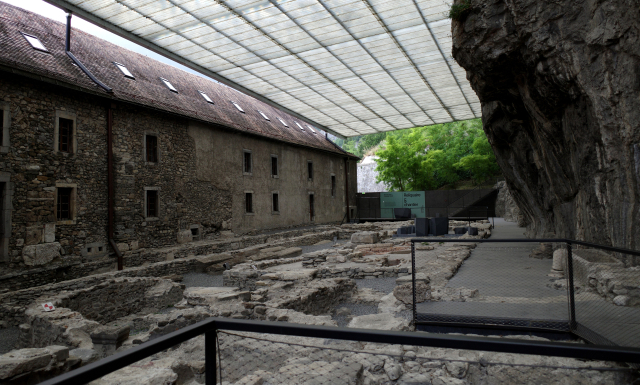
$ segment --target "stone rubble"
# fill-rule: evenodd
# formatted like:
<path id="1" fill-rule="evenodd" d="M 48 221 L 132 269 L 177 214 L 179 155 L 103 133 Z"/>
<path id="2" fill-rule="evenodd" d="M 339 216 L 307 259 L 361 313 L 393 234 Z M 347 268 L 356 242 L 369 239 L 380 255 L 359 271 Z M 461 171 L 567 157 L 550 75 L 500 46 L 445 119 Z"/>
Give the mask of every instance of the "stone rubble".
<path id="1" fill-rule="evenodd" d="M 347 327 L 388 330 L 412 330 L 406 315 L 412 304 L 410 242 L 405 238 L 390 238 L 395 224 L 343 224 L 351 235 L 347 243 L 323 242 L 330 247 L 304 254 L 295 246 L 250 247 L 236 250 L 235 255 L 243 255 L 244 261 L 237 260 L 223 274 L 224 287 L 183 287 L 179 274 L 163 274 L 167 278 L 102 276 L 79 282 L 54 295 L 54 288 L 26 295 L 21 321 L 21 346 L 41 349 L 35 356 L 50 357 L 33 364 L 28 352 L 13 351 L 14 357 L 0 357 L 0 372 L 13 381 L 24 374 L 43 379 L 167 334 L 213 316 L 333 326 L 337 325 L 336 317 L 346 317 Z M 551 375 L 532 368 L 472 365 L 454 361 L 545 362 L 550 358 L 536 356 L 520 358 L 510 355 L 393 345 L 384 345 L 248 333 L 239 333 L 250 338 L 223 335 L 220 339 L 224 384 L 328 383 L 335 384 L 418 384 L 521 383 Z M 200 336 L 92 382 L 96 385 L 119 384 L 200 384 L 204 382 L 204 337 Z M 440 243 L 436 240 L 414 245 L 422 263 L 418 265 L 415 277 L 418 286 L 417 301 L 470 301 L 483 299 L 480 292 L 472 288 L 447 288 L 447 283 L 475 247 L 475 243 Z M 192 256 L 192 271 L 207 271 L 221 262 L 238 258 L 223 254 Z M 583 384 L 624 379 L 620 373 L 566 371 L 575 374 Z M 396 281 L 388 293 L 356 285 L 355 279 L 383 279 Z M 343 303 L 373 306 L 377 313 L 361 315 L 353 312 Z M 49 352 L 55 344 L 64 346 L 68 355 L 54 362 Z M 479 238 L 490 235 L 491 224 L 478 222 Z M 44 312 L 39 304 L 46 299 L 58 307 L 54 312 Z M 586 366 L 578 360 L 558 359 L 562 363 L 573 366 Z M 339 350 L 295 346 L 288 343 L 345 349 Z M 626 298 L 613 298 L 614 303 L 629 304 Z M 270 339 L 276 342 L 257 341 L 253 337 Z M 376 354 L 351 352 L 368 351 Z"/>

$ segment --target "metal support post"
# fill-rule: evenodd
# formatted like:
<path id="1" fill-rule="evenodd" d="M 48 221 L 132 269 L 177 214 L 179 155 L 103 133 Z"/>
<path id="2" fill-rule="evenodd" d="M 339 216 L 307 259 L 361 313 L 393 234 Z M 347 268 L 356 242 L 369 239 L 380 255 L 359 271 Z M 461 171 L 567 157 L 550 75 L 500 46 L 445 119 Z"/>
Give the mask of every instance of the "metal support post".
<path id="1" fill-rule="evenodd" d="M 412 308 L 413 314 L 413 322 L 415 327 L 417 320 L 417 316 L 416 293 L 416 263 L 415 246 L 415 242 L 411 242 L 411 251 L 412 271 L 411 270 L 412 277 L 412 294 L 413 304 Z"/>
<path id="2" fill-rule="evenodd" d="M 573 266 L 572 247 L 571 243 L 567 242 L 567 258 L 568 282 L 569 300 L 569 304 L 570 330 L 576 330 L 577 324 L 576 320 L 575 303 L 574 273 Z"/>
<path id="3" fill-rule="evenodd" d="M 217 334 L 215 329 L 205 332 L 205 380 L 206 385 L 215 385 L 217 382 L 217 373 L 216 340 Z"/>

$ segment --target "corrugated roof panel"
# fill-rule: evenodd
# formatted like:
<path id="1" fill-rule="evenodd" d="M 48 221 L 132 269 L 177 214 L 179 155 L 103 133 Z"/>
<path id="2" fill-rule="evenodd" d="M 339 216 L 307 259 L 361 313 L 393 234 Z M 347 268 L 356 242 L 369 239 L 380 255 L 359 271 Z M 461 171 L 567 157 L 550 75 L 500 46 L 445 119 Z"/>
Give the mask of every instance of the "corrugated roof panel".
<path id="1" fill-rule="evenodd" d="M 400 129 L 413 124 L 420 125 L 480 116 L 477 97 L 468 84 L 465 72 L 451 58 L 451 27 L 446 15 L 450 5 L 440 0 L 278 0 L 220 0 L 210 3 L 199 0 L 46 0 L 71 9 L 77 8 L 131 33 L 133 38 L 142 38 L 203 68 L 219 78 L 266 101 L 270 100 L 308 119 L 310 124 L 342 134 L 375 130 Z M 339 122 L 353 122 L 354 118 L 362 120 L 359 126 L 345 125 Z"/>

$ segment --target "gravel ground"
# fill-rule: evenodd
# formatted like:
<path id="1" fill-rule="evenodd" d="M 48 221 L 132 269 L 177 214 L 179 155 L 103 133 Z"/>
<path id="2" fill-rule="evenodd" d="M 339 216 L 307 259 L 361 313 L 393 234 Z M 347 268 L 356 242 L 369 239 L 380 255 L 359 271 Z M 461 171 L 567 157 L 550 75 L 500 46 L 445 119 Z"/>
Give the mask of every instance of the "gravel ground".
<path id="1" fill-rule="evenodd" d="M 335 243 L 331 242 L 325 243 L 327 244 L 316 245 L 304 246 L 300 246 L 302 249 L 302 253 L 308 253 L 321 250 L 326 249 L 333 247 L 333 245 L 338 244 L 343 244 L 347 242 L 347 240 L 339 240 Z"/>
<path id="2" fill-rule="evenodd" d="M 363 279 L 356 279 L 355 281 L 359 289 L 360 288 L 370 288 L 381 292 L 385 294 L 388 294 L 392 292 L 396 285 L 395 281 L 397 277 L 384 277 L 386 278 Z"/>
<path id="3" fill-rule="evenodd" d="M 12 328 L 0 329 L 0 355 L 4 354 L 12 350 L 18 339 L 19 335 L 19 329 L 16 327 L 10 327 Z"/>
<path id="4" fill-rule="evenodd" d="M 335 310 L 345 307 L 351 310 L 351 315 L 337 315 L 333 314 L 332 319 L 336 321 L 339 327 L 344 327 L 350 322 L 346 319 L 349 317 L 352 317 L 378 313 L 378 305 L 369 305 L 349 303 L 341 303 L 336 306 Z"/>
<path id="5" fill-rule="evenodd" d="M 187 287 L 223 287 L 223 278 L 222 274 L 215 275 L 211 275 L 203 273 L 188 273 L 183 275 L 183 279 L 182 283 Z"/>

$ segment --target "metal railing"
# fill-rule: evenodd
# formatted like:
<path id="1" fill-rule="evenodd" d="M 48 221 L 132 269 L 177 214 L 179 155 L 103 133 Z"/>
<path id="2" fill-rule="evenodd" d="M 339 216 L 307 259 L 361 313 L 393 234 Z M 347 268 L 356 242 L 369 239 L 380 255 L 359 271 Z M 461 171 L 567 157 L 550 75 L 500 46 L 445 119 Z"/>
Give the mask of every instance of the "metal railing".
<path id="1" fill-rule="evenodd" d="M 640 278 L 634 269 L 626 270 L 623 263 L 605 253 L 598 254 L 597 250 L 601 250 L 640 257 L 640 251 L 626 249 L 567 239 L 487 239 L 413 238 L 411 242 L 413 303 L 412 308 L 414 325 L 460 329 L 486 328 L 546 332 L 566 332 L 598 345 L 640 347 L 640 299 L 636 300 L 633 296 L 640 293 Z M 417 302 L 416 274 L 429 267 L 429 246 L 418 249 L 417 245 L 425 243 L 476 243 L 480 244 L 451 277 L 442 290 L 470 290 L 474 293 L 468 298 L 456 303 L 447 298 L 442 302 L 427 301 Z M 564 276 L 554 280 L 549 278 L 551 264 L 541 259 L 537 261 L 529 256 L 533 249 L 518 246 L 526 243 L 565 244 L 566 255 L 562 268 Z M 560 310 L 560 296 L 554 295 L 553 289 L 560 290 L 566 289 L 566 313 Z M 485 244 L 510 244 L 492 249 Z M 483 273 L 482 266 L 488 263 L 494 264 Z M 631 293 L 636 287 L 639 293 Z"/>
<path id="2" fill-rule="evenodd" d="M 89 382 L 200 335 L 205 334 L 204 354 L 205 358 L 205 380 L 207 385 L 217 384 L 219 370 L 217 340 L 218 332 L 229 331 L 264 333 L 276 335 L 318 338 L 413 346 L 499 352 L 532 355 L 539 355 L 634 363 L 640 363 L 640 349 L 624 348 L 613 346 L 598 346 L 558 342 L 509 339 L 475 336 L 449 335 L 428 333 L 383 331 L 321 326 L 302 325 L 279 322 L 257 321 L 217 318 L 211 318 L 153 340 L 131 349 L 116 354 L 41 383 L 41 385 L 75 385 Z"/>

